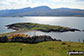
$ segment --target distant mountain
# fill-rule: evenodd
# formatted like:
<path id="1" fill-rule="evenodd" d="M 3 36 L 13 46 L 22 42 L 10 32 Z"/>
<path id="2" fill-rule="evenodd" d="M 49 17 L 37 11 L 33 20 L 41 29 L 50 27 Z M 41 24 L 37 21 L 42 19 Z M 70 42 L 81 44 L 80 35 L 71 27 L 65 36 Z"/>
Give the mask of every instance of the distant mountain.
<path id="1" fill-rule="evenodd" d="M 38 6 L 40 7 L 31 8 L 29 7 L 21 9 L 17 9 L 5 10 L 0 10 L 0 16 L 4 16 L 7 17 L 5 16 L 10 17 L 15 16 L 13 17 L 18 16 L 84 16 L 84 10 L 78 9 L 64 8 L 62 8 L 52 9 L 47 6 Z"/>

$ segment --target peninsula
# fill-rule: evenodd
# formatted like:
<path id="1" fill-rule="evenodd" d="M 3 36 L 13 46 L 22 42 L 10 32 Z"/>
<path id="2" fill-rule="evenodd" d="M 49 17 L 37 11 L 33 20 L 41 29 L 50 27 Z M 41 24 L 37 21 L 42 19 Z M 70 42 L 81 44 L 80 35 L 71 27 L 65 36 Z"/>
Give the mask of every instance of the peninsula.
<path id="1" fill-rule="evenodd" d="M 81 31 L 78 29 L 76 29 L 62 26 L 58 26 L 48 25 L 35 23 L 16 23 L 8 25 L 5 26 L 9 29 L 17 30 L 18 32 L 18 30 L 23 31 L 31 31 L 35 30 L 36 31 L 49 32 L 65 32 L 72 31 L 70 32 Z"/>

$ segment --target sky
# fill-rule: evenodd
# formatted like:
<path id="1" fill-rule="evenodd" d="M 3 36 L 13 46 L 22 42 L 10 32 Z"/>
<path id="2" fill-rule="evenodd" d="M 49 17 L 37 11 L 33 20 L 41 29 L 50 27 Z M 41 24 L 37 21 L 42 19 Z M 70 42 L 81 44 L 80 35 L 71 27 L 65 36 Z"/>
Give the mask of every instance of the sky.
<path id="1" fill-rule="evenodd" d="M 0 10 L 7 9 L 19 9 L 29 7 L 34 8 L 32 7 L 43 6 L 47 6 L 53 9 L 56 8 L 71 8 L 84 9 L 84 0 L 0 0 Z"/>

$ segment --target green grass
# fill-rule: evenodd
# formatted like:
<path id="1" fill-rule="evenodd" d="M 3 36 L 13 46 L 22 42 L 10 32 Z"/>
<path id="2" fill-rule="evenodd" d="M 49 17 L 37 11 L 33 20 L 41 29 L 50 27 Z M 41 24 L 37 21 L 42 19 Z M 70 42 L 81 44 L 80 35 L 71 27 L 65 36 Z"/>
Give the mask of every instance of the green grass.
<path id="1" fill-rule="evenodd" d="M 84 43 L 79 43 L 71 42 L 64 42 L 65 43 L 66 43 L 66 45 L 62 45 L 63 42 L 60 42 L 55 41 L 51 41 L 49 42 L 44 42 L 36 44 L 32 44 L 18 43 L 0 43 L 0 56 L 70 56 L 66 53 L 69 51 L 70 48 L 72 52 L 72 50 L 80 51 L 84 51 Z M 84 56 L 84 55 L 72 55 L 75 56 Z M 69 49 L 68 45 L 72 45 L 71 46 Z M 22 48 L 22 51 L 19 49 Z"/>

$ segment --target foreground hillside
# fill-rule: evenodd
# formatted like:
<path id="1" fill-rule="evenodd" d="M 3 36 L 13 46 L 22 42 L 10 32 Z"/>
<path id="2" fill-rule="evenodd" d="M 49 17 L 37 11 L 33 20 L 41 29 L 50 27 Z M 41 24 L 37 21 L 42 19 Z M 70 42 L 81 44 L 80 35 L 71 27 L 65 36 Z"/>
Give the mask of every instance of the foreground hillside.
<path id="1" fill-rule="evenodd" d="M 65 42 L 51 41 L 49 42 L 44 42 L 36 44 L 31 44 L 17 43 L 0 43 L 0 56 L 70 56 L 66 53 L 70 50 L 71 51 L 75 50 L 76 51 L 84 51 L 84 44 L 83 43 L 79 43 Z M 76 55 L 70 55 L 73 56 L 78 56 Z M 84 56 L 82 55 L 77 55 L 80 56 Z M 63 45 L 63 43 L 64 43 L 64 44 Z"/>

